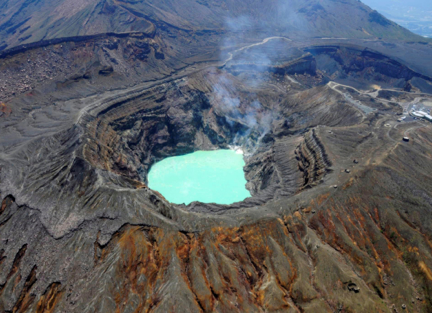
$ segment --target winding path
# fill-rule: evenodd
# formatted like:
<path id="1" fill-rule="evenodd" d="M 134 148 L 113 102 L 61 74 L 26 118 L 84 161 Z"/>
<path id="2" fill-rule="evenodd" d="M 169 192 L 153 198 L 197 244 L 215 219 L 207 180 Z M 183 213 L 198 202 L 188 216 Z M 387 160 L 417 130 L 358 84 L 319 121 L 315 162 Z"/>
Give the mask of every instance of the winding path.
<path id="1" fill-rule="evenodd" d="M 288 38 L 284 37 L 274 36 L 275 37 L 270 37 L 266 38 L 261 42 L 245 46 L 227 54 L 229 55 L 228 59 L 220 66 L 222 67 L 226 66 L 227 63 L 232 60 L 235 54 L 242 51 L 246 50 L 253 47 L 258 46 L 265 44 L 270 41 L 276 39 L 283 39 L 291 42 L 292 40 Z"/>

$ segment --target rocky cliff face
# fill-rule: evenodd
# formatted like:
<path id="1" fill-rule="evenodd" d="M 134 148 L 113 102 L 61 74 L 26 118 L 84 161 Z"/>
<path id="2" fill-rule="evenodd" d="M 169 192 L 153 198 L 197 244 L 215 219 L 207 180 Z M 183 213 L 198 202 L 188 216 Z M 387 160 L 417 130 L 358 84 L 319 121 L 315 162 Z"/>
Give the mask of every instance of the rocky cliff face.
<path id="1" fill-rule="evenodd" d="M 221 19 L 210 18 L 225 10 L 239 14 L 246 9 L 243 2 L 192 2 L 192 11 L 179 10 L 182 3 L 128 1 L 80 2 L 74 9 L 61 2 L 51 3 L 55 11 L 70 14 L 58 24 L 80 22 L 76 14 L 87 16 L 87 26 L 67 39 L 47 36 L 45 41 L 3 52 L 0 57 L 0 312 L 408 312 L 430 312 L 432 308 L 432 148 L 431 124 L 416 120 L 397 122 L 398 116 L 415 104 L 432 104 L 432 97 L 428 93 L 432 72 L 416 69 L 417 60 L 432 48 L 426 43 L 316 39 L 300 40 L 276 32 L 269 38 L 254 38 L 247 32 L 220 29 Z M 199 150 L 240 147 L 245 151 L 245 175 L 252 197 L 230 206 L 195 202 L 187 206 L 170 204 L 161 194 L 147 187 L 147 173 L 152 164 L 164 158 Z M 0 8 L 17 14 L 0 31 L 11 30 L 10 42 L 34 29 L 21 30 L 42 12 L 33 12 L 30 20 L 15 25 L 37 3 L 6 1 Z M 370 11 L 355 2 L 293 2 L 307 19 L 323 27 L 323 14 L 336 5 Z M 130 29 L 107 27 L 106 32 L 90 35 L 109 16 L 116 22 L 127 21 Z M 250 20 L 260 19 L 278 8 L 276 1 L 260 13 L 252 1 Z M 378 23 L 377 32 L 390 26 L 375 16 L 369 23 Z M 395 46 L 413 49 L 411 57 L 403 56 Z M 84 13 L 94 4 L 93 14 Z"/>

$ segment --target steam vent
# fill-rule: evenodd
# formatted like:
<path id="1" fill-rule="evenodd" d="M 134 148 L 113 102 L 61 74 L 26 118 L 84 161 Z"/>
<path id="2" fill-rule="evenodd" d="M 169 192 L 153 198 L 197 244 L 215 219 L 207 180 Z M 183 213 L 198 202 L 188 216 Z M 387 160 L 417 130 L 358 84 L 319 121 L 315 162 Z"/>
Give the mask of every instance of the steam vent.
<path id="1" fill-rule="evenodd" d="M 432 40 L 415 35 L 357 0 L 175 0 L 57 0 L 2 0 L 0 12 L 0 312 L 76 313 L 201 313 L 208 312 L 307 313 L 336 312 L 350 313 L 432 312 L 432 123 L 427 117 L 432 115 Z M 176 200 L 171 194 L 188 191 L 192 198 Z M 203 163 L 209 172 L 197 172 Z"/>

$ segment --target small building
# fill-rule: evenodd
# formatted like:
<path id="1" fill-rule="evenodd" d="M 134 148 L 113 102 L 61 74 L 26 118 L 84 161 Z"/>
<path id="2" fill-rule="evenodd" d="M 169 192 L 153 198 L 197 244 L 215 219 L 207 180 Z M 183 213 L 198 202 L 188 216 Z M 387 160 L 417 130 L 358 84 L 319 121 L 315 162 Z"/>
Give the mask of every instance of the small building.
<path id="1" fill-rule="evenodd" d="M 432 122 L 432 116 L 428 114 L 425 114 L 424 118 L 429 121 Z"/>
<path id="2" fill-rule="evenodd" d="M 423 118 L 425 115 L 425 113 L 420 111 L 415 111 L 410 113 L 412 114 L 411 115 L 418 118 Z"/>
<path id="3" fill-rule="evenodd" d="M 403 137 L 403 141 L 408 142 L 411 140 L 407 137 Z"/>

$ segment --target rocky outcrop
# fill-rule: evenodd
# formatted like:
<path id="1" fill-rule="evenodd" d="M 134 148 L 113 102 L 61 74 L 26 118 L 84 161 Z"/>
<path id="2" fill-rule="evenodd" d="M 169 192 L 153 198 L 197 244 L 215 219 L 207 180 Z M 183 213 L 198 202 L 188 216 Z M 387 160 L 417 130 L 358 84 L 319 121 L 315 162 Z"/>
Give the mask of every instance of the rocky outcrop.
<path id="1" fill-rule="evenodd" d="M 6 50 L 0 51 L 0 58 L 4 58 L 12 56 L 16 54 L 21 53 L 38 48 L 42 48 L 60 44 L 73 42 L 77 43 L 81 42 L 88 41 L 113 38 L 125 38 L 129 37 L 134 38 L 142 38 L 140 39 L 151 37 L 152 39 L 155 35 L 155 28 L 149 30 L 146 32 L 136 32 L 114 33 L 104 33 L 92 35 L 83 36 L 79 36 L 59 38 L 52 39 L 39 41 L 17 46 Z M 112 49 L 117 47 L 111 46 Z"/>
<path id="2" fill-rule="evenodd" d="M 295 152 L 298 163 L 298 167 L 301 172 L 303 172 L 303 188 L 311 187 L 321 182 L 324 176 L 330 171 L 331 163 L 320 140 L 319 140 L 314 129 L 313 129 L 305 134 L 303 143 L 299 145 Z"/>
<path id="3" fill-rule="evenodd" d="M 376 51 L 368 49 L 359 49 L 359 47 L 347 45 L 339 45 L 337 46 L 327 45 L 325 46 L 316 46 L 305 49 L 315 56 L 319 56 L 318 68 L 325 71 L 328 76 L 335 78 L 331 75 L 339 75 L 343 73 L 348 76 L 361 76 L 370 81 L 375 79 L 380 80 L 387 80 L 390 82 L 395 79 L 403 79 L 409 81 L 416 77 L 432 82 L 432 78 L 421 74 L 414 71 L 405 65 L 396 60 Z M 333 60 L 334 65 L 322 56 L 327 55 Z M 373 76 L 380 75 L 379 77 Z"/>

